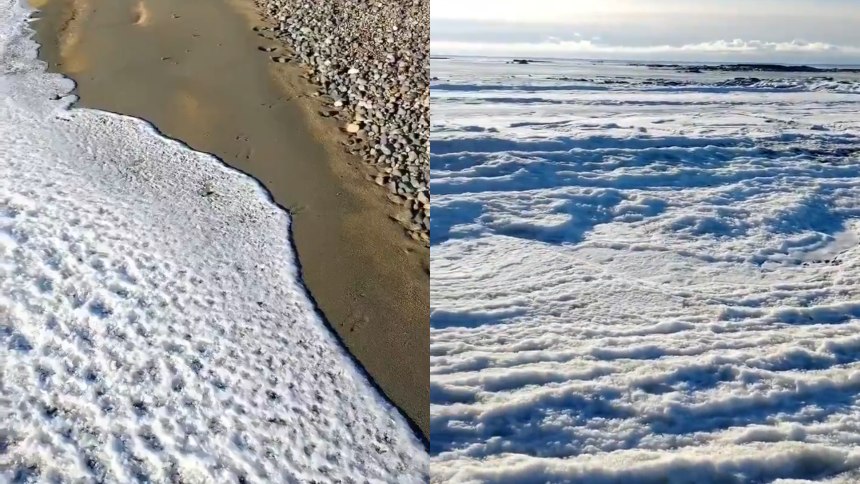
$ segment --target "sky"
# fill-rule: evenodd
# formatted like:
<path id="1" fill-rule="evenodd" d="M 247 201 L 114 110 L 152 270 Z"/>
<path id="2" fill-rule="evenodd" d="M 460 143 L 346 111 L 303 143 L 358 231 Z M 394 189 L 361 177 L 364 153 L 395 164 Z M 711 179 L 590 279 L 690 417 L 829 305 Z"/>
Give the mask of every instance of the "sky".
<path id="1" fill-rule="evenodd" d="M 820 64 L 860 64 L 860 1 L 856 0 L 431 0 L 431 54 L 436 55 L 485 55 L 671 61 L 815 63 Z"/>

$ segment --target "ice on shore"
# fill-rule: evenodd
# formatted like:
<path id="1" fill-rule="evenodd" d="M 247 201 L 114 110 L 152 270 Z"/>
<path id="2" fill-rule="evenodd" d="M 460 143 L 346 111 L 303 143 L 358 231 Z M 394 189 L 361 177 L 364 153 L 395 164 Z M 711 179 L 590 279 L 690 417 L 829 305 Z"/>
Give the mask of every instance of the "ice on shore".
<path id="1" fill-rule="evenodd" d="M 794 479 L 858 482 L 860 474 L 860 202 L 860 76 L 824 78 L 759 74 L 759 82 L 734 82 L 732 73 L 683 74 L 623 65 L 568 62 L 512 67 L 496 59 L 433 60 L 431 171 L 433 202 L 431 269 L 431 475 L 436 482 L 544 483 L 761 482 Z"/>
<path id="2" fill-rule="evenodd" d="M 45 73 L 26 24 L 29 13 L 21 0 L 0 0 L 0 482 L 423 482 L 427 477 L 427 454 L 401 416 L 368 383 L 318 317 L 301 283 L 288 238 L 288 219 L 254 181 L 211 158 L 158 135 L 152 127 L 140 120 L 87 109 L 69 109 L 71 81 Z"/>

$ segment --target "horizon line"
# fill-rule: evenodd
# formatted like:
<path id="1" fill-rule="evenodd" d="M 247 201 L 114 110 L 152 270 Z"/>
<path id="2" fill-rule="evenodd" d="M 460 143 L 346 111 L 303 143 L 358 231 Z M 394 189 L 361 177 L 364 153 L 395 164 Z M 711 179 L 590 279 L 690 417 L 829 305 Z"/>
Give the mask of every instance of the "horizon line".
<path id="1" fill-rule="evenodd" d="M 808 66 L 813 67 L 819 66 L 860 67 L 860 58 L 857 63 L 827 62 L 801 62 L 753 61 L 749 60 L 739 61 L 732 60 L 718 61 L 692 60 L 650 59 L 632 59 L 585 57 L 530 56 L 489 54 L 437 54 L 431 52 L 430 59 L 438 61 L 440 57 L 449 58 L 477 58 L 500 59 L 521 59 L 542 61 L 543 60 L 572 61 L 599 62 L 614 62 L 630 64 L 643 64 L 647 63 L 668 64 L 734 65 Z"/>

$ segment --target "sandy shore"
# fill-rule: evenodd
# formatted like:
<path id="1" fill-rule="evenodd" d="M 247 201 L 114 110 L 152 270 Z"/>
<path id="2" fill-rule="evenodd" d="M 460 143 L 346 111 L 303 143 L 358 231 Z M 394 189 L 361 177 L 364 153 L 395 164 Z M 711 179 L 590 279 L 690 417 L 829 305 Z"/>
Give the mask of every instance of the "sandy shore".
<path id="1" fill-rule="evenodd" d="M 81 106 L 122 113 L 148 120 L 169 137 L 180 139 L 195 149 L 211 153 L 261 181 L 279 204 L 289 209 L 293 216 L 293 235 L 306 284 L 324 315 L 387 396 L 418 426 L 426 439 L 429 423 L 429 250 L 405 237 L 399 224 L 381 214 L 396 215 L 396 207 L 387 202 L 384 189 L 366 183 L 364 163 L 342 151 L 343 136 L 336 121 L 315 115 L 319 107 L 295 65 L 274 63 L 259 47 L 272 44 L 251 30 L 257 19 L 251 0 L 190 0 L 182 3 L 168 0 L 120 0 L 96 3 L 90 0 L 32 0 L 41 11 L 35 24 L 42 57 L 51 69 L 75 79 Z"/>

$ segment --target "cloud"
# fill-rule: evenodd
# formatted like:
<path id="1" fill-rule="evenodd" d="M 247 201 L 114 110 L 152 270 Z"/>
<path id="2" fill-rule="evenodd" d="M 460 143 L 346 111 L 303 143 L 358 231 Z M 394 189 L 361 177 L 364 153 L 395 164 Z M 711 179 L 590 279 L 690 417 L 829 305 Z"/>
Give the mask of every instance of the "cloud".
<path id="1" fill-rule="evenodd" d="M 439 54 L 486 55 L 523 55 L 557 57 L 611 58 L 660 58 L 664 60 L 679 59 L 690 59 L 705 60 L 716 57 L 777 57 L 784 58 L 795 56 L 807 57 L 826 54 L 829 58 L 860 56 L 860 47 L 839 45 L 823 42 L 810 42 L 802 40 L 795 40 L 780 42 L 736 39 L 730 40 L 719 40 L 679 45 L 630 46 L 603 44 L 596 38 L 589 40 L 578 38 L 574 40 L 564 40 L 556 38 L 549 38 L 543 42 L 527 43 L 458 42 L 458 41 L 431 40 L 431 52 Z"/>

